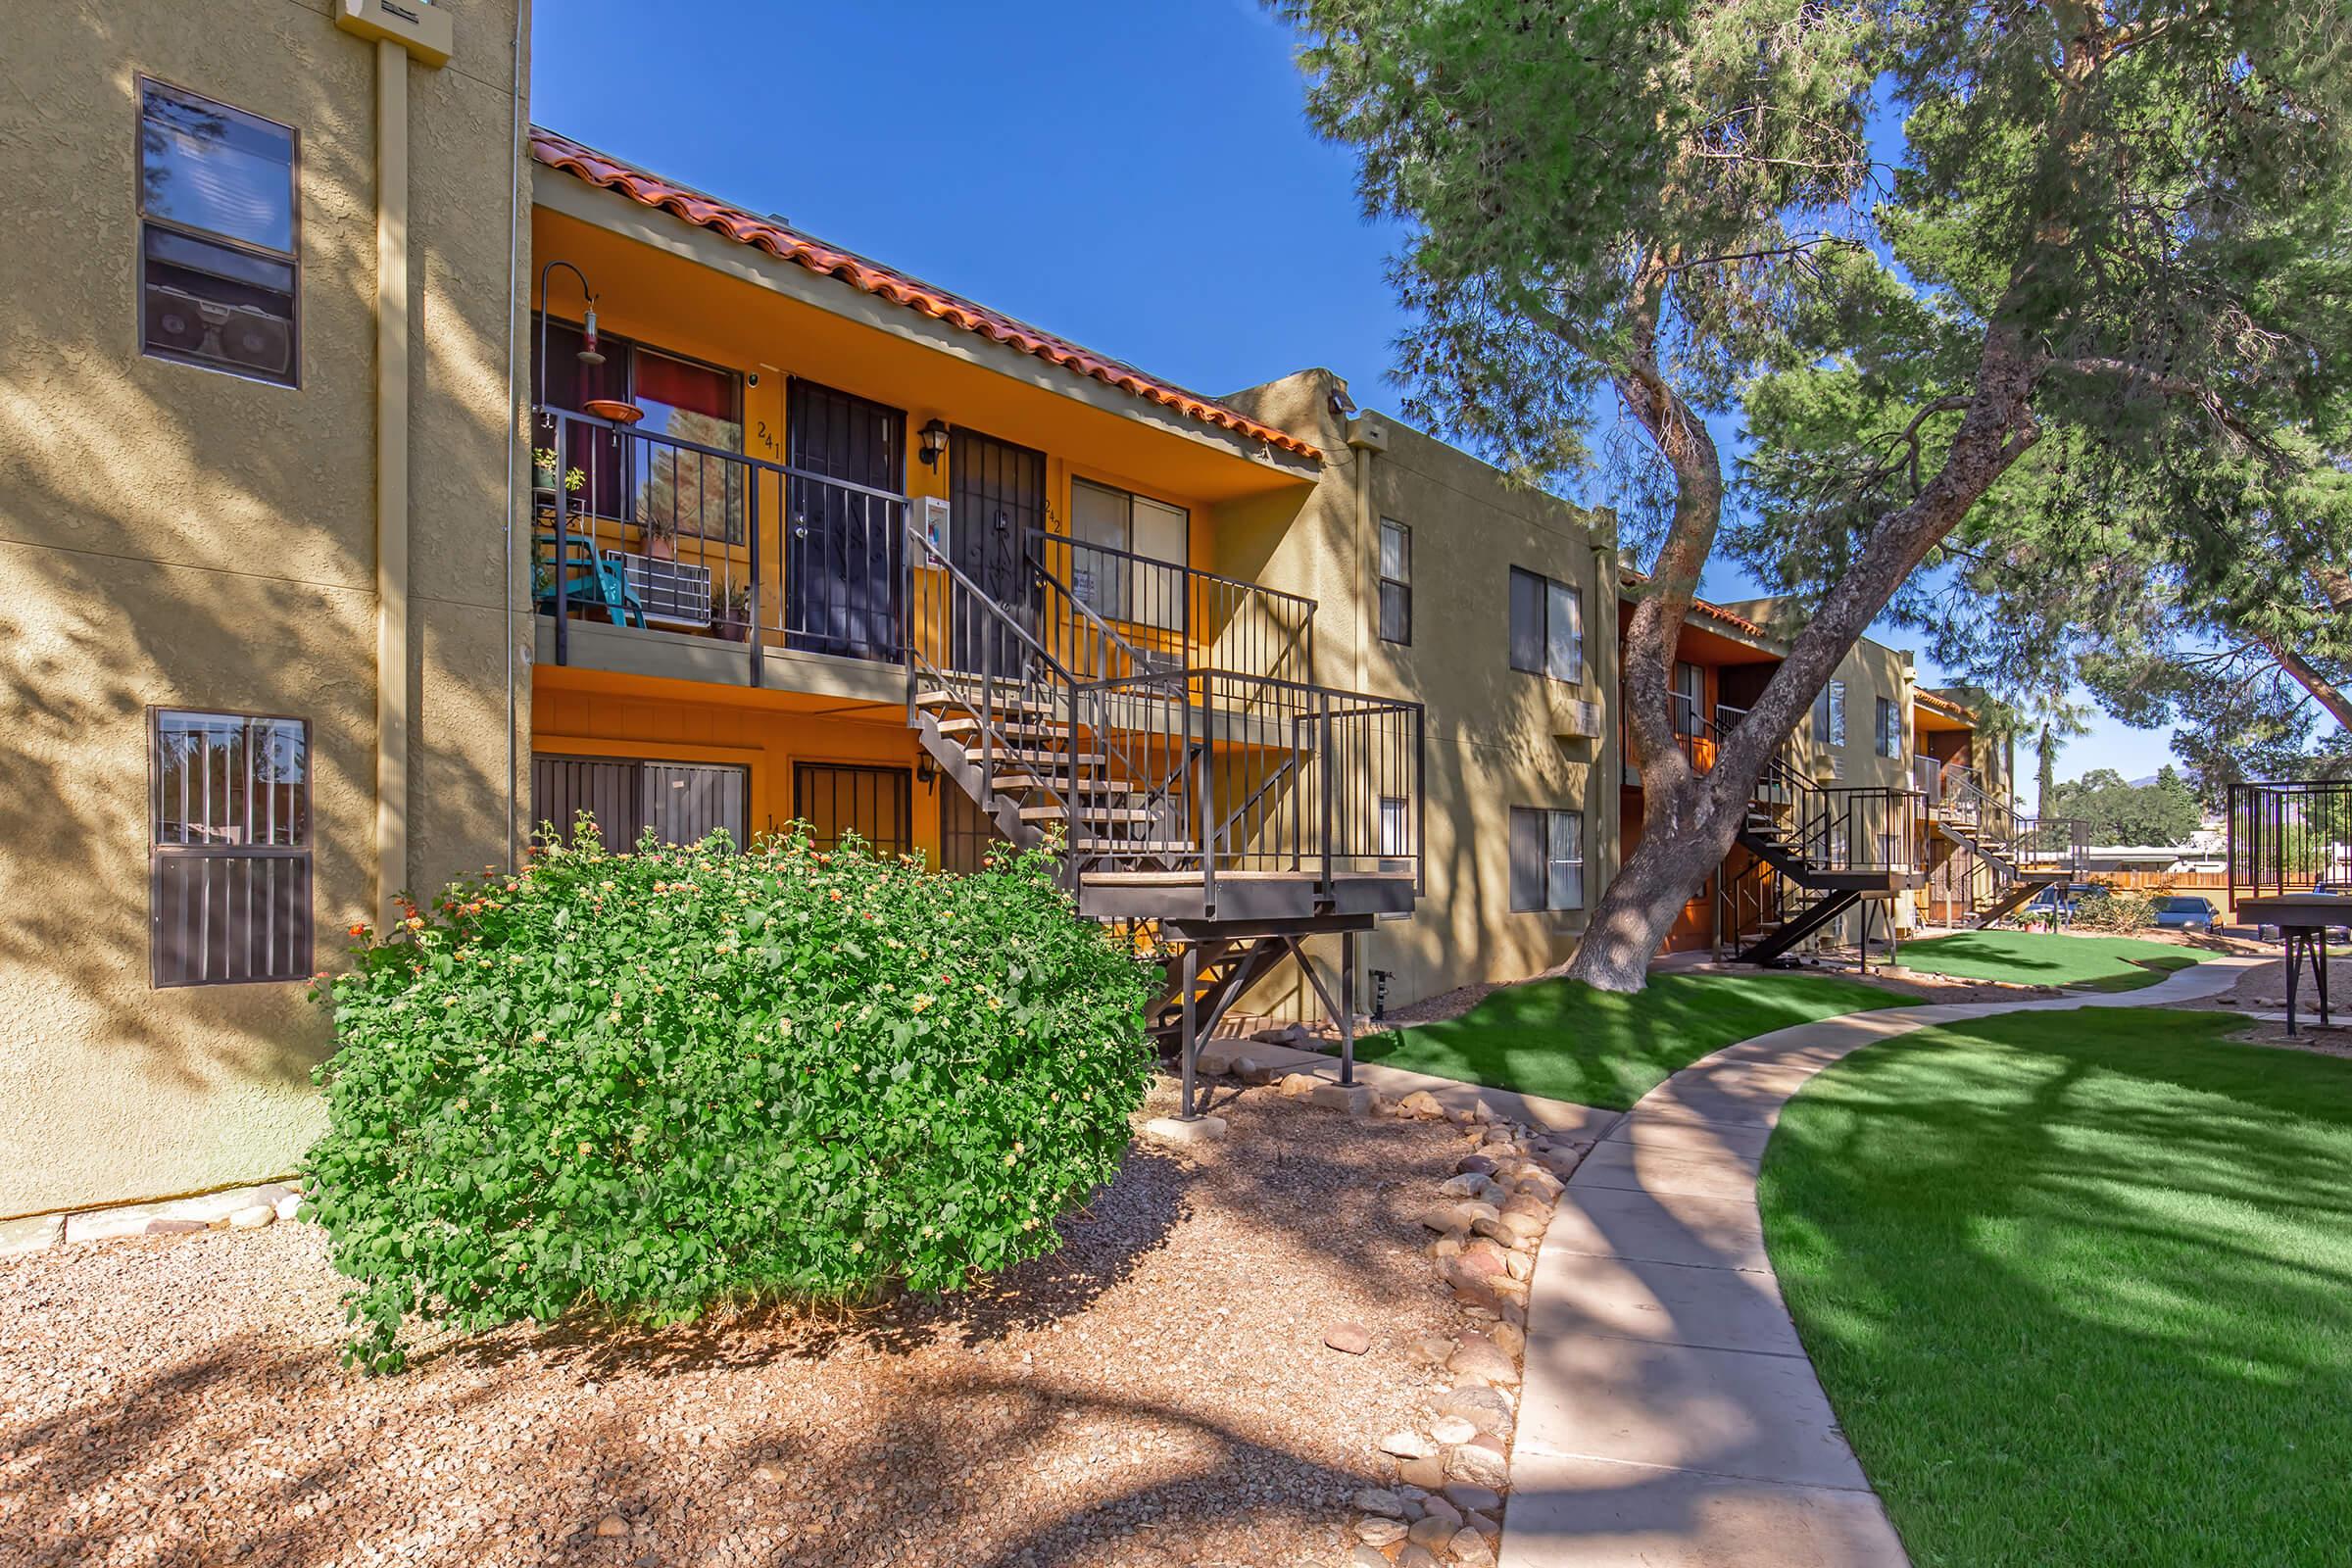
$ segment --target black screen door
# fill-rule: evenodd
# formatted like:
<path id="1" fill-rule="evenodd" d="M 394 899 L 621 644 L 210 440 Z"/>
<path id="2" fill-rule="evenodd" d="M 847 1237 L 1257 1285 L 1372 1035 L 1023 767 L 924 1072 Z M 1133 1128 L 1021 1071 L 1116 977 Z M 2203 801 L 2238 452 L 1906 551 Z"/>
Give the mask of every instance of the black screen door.
<path id="1" fill-rule="evenodd" d="M 1023 625 L 1029 625 L 1026 554 L 1030 530 L 1045 526 L 1045 454 L 957 426 L 951 432 L 951 558 L 958 569 Z M 981 669 L 984 648 L 993 654 L 989 666 L 998 672 L 1016 673 L 1021 665 L 1020 643 L 1008 627 L 990 616 L 959 616 L 955 638 L 955 661 L 962 670 Z"/>
<path id="2" fill-rule="evenodd" d="M 904 554 L 903 504 L 825 482 L 834 479 L 903 497 L 905 412 L 795 377 L 788 385 L 787 464 L 799 472 L 788 481 L 785 584 L 787 646 L 808 651 L 885 661 L 900 658 L 900 602 Z"/>

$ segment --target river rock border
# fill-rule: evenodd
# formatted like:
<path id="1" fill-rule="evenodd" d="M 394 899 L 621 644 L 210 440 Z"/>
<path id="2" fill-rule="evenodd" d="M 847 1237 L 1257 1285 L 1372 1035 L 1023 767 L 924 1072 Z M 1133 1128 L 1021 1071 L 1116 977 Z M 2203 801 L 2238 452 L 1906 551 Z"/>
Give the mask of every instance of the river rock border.
<path id="1" fill-rule="evenodd" d="M 1393 1101 L 1362 1085 L 1344 1088 L 1309 1072 L 1281 1076 L 1275 1087 L 1284 1098 L 1350 1113 L 1451 1122 L 1462 1130 L 1466 1148 L 1418 1218 L 1431 1237 L 1425 1250 L 1438 1282 L 1473 1325 L 1454 1339 L 1425 1339 L 1410 1348 L 1433 1369 L 1433 1396 L 1421 1422 L 1380 1438 L 1378 1461 L 1390 1484 L 1354 1494 L 1355 1542 L 1345 1568 L 1494 1568 L 1510 1486 L 1509 1458 L 1526 1345 L 1527 1305 L 1535 1256 L 1570 1175 L 1592 1142 L 1498 1119 L 1482 1101 L 1450 1110 L 1426 1090 Z M 1343 1324 L 1325 1339 L 1336 1350 L 1362 1353 Z"/>

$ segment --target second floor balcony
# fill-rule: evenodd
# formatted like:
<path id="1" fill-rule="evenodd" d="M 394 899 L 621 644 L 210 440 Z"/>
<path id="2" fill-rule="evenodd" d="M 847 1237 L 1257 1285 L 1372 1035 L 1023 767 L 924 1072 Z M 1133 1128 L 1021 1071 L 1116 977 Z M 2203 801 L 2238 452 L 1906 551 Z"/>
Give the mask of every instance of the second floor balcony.
<path id="1" fill-rule="evenodd" d="M 949 560 L 1068 667 L 1099 679 L 1204 671 L 1304 684 L 1312 679 L 1315 601 L 1054 528 L 1040 495 L 992 452 L 956 452 L 948 498 L 908 496 L 887 484 L 860 482 L 854 449 L 822 469 L 763 460 L 691 437 L 674 418 L 660 432 L 623 422 L 627 410 L 606 406 L 595 412 L 541 410 L 532 415 L 531 601 L 550 627 L 554 662 L 603 662 L 620 634 L 633 655 L 663 644 L 676 673 L 755 686 L 798 683 L 809 662 L 847 661 L 875 669 L 903 664 L 912 639 L 950 667 L 977 667 L 976 628 L 928 624 L 921 577 Z"/>

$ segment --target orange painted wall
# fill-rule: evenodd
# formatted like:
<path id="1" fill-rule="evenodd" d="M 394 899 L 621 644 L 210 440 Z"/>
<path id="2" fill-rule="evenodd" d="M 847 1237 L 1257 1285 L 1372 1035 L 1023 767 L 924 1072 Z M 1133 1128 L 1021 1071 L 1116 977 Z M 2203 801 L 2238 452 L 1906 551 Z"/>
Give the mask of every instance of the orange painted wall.
<path id="1" fill-rule="evenodd" d="M 919 750 L 901 707 L 871 707 L 851 710 L 798 694 L 735 691 L 693 683 L 652 680 L 598 671 L 541 666 L 533 671 L 532 739 L 533 751 L 743 765 L 749 770 L 750 825 L 755 832 L 780 829 L 794 815 L 793 771 L 799 761 L 916 767 Z M 955 787 L 937 779 L 927 788 L 917 777 L 910 794 L 914 843 L 937 865 L 940 842 L 940 789 Z"/>

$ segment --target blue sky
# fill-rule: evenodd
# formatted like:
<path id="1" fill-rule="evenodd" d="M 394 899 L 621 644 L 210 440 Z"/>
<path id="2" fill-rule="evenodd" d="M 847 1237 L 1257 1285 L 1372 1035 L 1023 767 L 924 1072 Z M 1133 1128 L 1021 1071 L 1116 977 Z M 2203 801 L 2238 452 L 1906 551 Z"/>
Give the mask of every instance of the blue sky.
<path id="1" fill-rule="evenodd" d="M 1304 125 L 1289 32 L 1246 0 L 1166 0 L 1152 5 L 1047 0 L 990 9 L 908 0 L 887 6 L 667 0 L 655 26 L 642 0 L 549 0 L 536 8 L 531 111 L 536 122 L 862 252 L 1211 395 L 1320 364 L 1347 377 L 1359 404 L 1395 408 L 1391 345 L 1404 322 L 1383 271 L 1396 232 L 1360 217 L 1349 154 L 1320 141 Z M 2139 777 L 2170 757 L 2163 734 L 2127 729 L 2100 715 L 2092 735 L 2069 744 L 2058 763 L 2062 778 L 2101 765 Z M 1739 572 L 1718 566 L 1706 586 L 1723 599 L 1756 591 Z"/>

